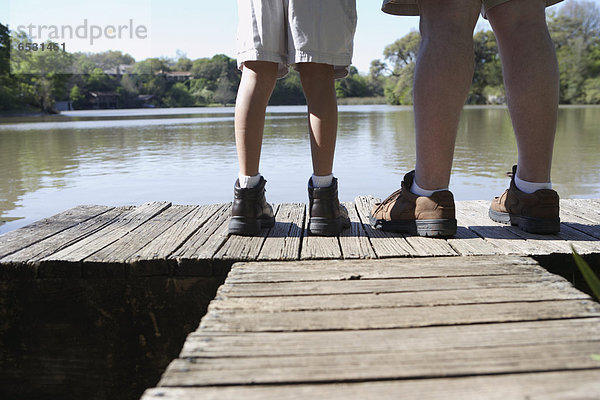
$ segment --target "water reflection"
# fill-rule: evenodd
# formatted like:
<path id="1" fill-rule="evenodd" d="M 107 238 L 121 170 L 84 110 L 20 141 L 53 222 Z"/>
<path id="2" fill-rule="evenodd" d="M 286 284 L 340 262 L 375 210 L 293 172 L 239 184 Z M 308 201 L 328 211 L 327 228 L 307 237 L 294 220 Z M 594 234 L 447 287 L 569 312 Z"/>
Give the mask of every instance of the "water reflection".
<path id="1" fill-rule="evenodd" d="M 14 220 L 0 226 L 2 233 L 79 204 L 123 205 L 165 200 L 178 204 L 204 204 L 230 201 L 237 168 L 233 129 L 233 108 L 202 109 L 124 110 L 73 112 L 58 116 L 0 118 L 0 220 Z M 386 106 L 340 106 L 338 139 L 334 172 L 340 180 L 340 198 L 351 202 L 356 195 L 371 194 L 382 197 L 397 189 L 402 176 L 414 166 L 414 122 L 411 108 Z M 509 117 L 505 107 L 466 108 L 461 118 L 451 185 L 457 199 L 489 199 L 503 190 L 508 183 L 505 174 L 516 161 L 516 146 Z M 268 180 L 268 199 L 273 202 L 306 202 L 306 181 L 312 172 L 306 124 L 305 107 L 269 107 L 262 153 L 261 171 Z M 560 109 L 553 170 L 553 180 L 562 197 L 600 197 L 599 151 L 600 147 L 600 107 L 566 107 Z"/>

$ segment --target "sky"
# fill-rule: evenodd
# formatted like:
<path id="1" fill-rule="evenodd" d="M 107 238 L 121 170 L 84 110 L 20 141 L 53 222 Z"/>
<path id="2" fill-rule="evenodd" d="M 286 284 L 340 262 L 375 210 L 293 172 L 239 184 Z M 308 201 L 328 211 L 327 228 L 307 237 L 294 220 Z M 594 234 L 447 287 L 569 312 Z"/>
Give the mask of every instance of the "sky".
<path id="1" fill-rule="evenodd" d="M 237 19 L 237 0 L 111 0 L 94 1 L 78 0 L 0 0 L 0 22 L 15 30 L 19 27 L 25 32 L 46 35 L 60 31 L 58 42 L 64 43 L 67 51 L 101 52 L 108 50 L 119 50 L 132 55 L 137 61 L 151 57 L 166 57 L 175 59 L 183 55 L 193 59 L 222 54 L 235 58 L 235 43 Z M 353 64 L 361 73 L 367 73 L 372 60 L 382 59 L 384 48 L 411 31 L 418 29 L 418 17 L 402 17 L 387 15 L 380 11 L 381 0 L 357 0 L 358 22 L 355 38 Z M 477 29 L 489 29 L 489 25 L 481 17 Z"/>

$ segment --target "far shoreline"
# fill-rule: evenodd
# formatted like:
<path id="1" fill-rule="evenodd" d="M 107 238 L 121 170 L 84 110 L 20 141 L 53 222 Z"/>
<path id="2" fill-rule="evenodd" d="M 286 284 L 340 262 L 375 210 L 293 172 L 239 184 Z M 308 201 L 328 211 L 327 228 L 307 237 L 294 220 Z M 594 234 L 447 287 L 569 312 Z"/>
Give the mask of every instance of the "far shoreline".
<path id="1" fill-rule="evenodd" d="M 4 119 L 23 118 L 56 117 L 71 117 L 84 116 L 88 113 L 93 114 L 97 114 L 107 113 L 117 117 L 120 114 L 124 116 L 129 113 L 137 114 L 142 110 L 146 111 L 150 114 L 164 115 L 185 114 L 191 114 L 205 110 L 221 108 L 230 112 L 235 106 L 235 104 L 211 104 L 207 105 L 184 107 L 163 107 L 139 108 L 88 109 L 59 111 L 55 113 L 50 113 L 39 110 L 22 110 L 0 111 L 0 122 Z M 373 97 L 363 98 L 352 97 L 350 98 L 338 98 L 338 106 L 380 105 L 394 107 L 412 107 L 412 104 L 408 105 L 397 105 L 385 103 L 385 97 Z M 463 109 L 484 108 L 506 108 L 507 104 L 464 104 Z M 558 108 L 563 108 L 600 107 L 600 104 L 560 104 Z M 278 104 L 276 105 L 269 105 L 269 107 L 304 106 L 307 104 Z"/>

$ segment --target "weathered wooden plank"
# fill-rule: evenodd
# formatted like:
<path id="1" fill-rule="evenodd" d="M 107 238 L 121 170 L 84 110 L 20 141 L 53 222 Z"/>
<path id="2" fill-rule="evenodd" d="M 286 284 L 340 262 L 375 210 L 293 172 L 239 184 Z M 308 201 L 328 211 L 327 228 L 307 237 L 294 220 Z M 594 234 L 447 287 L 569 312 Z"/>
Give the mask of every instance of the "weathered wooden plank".
<path id="1" fill-rule="evenodd" d="M 386 232 L 373 228 L 370 224 L 369 219 L 369 215 L 373 204 L 379 200 L 371 196 L 358 196 L 355 200 L 357 211 L 366 233 L 378 258 L 410 256 L 415 251 L 412 247 L 401 234 Z"/>
<path id="2" fill-rule="evenodd" d="M 2 259 L 2 262 L 21 263 L 35 263 L 81 240 L 107 226 L 124 213 L 129 211 L 132 207 L 120 207 L 116 208 L 111 208 L 99 215 L 89 219 L 29 246 Z"/>
<path id="3" fill-rule="evenodd" d="M 515 374 L 491 376 L 461 377 L 436 379 L 396 380 L 392 381 L 322 384 L 306 384 L 267 386 L 254 385 L 246 386 L 183 388 L 164 387 L 147 390 L 141 400 L 220 400 L 224 399 L 269 400 L 321 399 L 338 400 L 363 399 L 396 400 L 400 397 L 409 399 L 436 400 L 460 399 L 465 400 L 505 400 L 528 399 L 560 400 L 571 399 L 600 399 L 600 381 L 597 370 L 547 372 L 531 374 Z"/>
<path id="4" fill-rule="evenodd" d="M 600 207 L 598 199 L 569 199 L 561 201 L 561 211 L 563 211 L 570 214 L 577 215 L 589 221 L 593 224 L 596 225 L 600 224 Z"/>
<path id="5" fill-rule="evenodd" d="M 321 295 L 254 297 L 250 299 L 243 297 L 228 297 L 211 303 L 210 310 L 226 310 L 241 312 L 276 312 L 326 310 L 349 310 L 383 308 L 412 307 L 431 307 L 449 305 L 476 304 L 489 304 L 505 302 L 529 302 L 553 300 L 568 300 L 589 299 L 588 295 L 574 288 L 570 284 L 544 283 L 534 285 L 525 284 L 519 287 L 507 288 L 466 289 L 392 293 L 380 293 Z"/>
<path id="6" fill-rule="evenodd" d="M 583 234 L 563 225 L 561 232 L 551 235 L 541 235 L 529 233 L 521 230 L 515 226 L 506 226 L 506 229 L 510 231 L 520 238 L 524 239 L 524 248 L 527 255 L 543 255 L 557 253 L 571 253 L 571 242 L 579 242 L 583 250 L 587 253 L 593 251 L 594 244 L 590 250 L 588 243 L 594 240 L 593 237 Z M 477 201 L 472 203 L 482 212 L 485 212 L 489 206 Z"/>
<path id="7" fill-rule="evenodd" d="M 591 201 L 581 203 L 577 200 L 561 200 L 561 231 L 555 235 L 536 235 L 522 231 L 516 227 L 503 226 L 504 228 L 525 241 L 519 243 L 515 242 L 505 243 L 512 247 L 516 245 L 521 249 L 523 254 L 528 254 L 532 255 L 556 253 L 571 253 L 571 245 L 575 246 L 583 255 L 597 252 L 599 245 L 596 240 L 600 237 L 600 226 L 593 224 L 590 219 L 580 216 L 589 212 Z M 470 209 L 473 215 L 480 215 L 487 212 L 489 204 L 483 201 L 469 201 L 467 202 L 457 202 L 457 208 Z M 475 230 L 484 235 L 486 233 L 478 226 Z M 498 226 L 502 226 L 488 219 L 489 223 Z M 500 247 L 501 243 L 493 242 Z M 494 239 L 486 238 L 489 242 Z M 489 236 L 494 237 L 493 233 Z"/>
<path id="8" fill-rule="evenodd" d="M 594 217 L 588 218 L 587 208 L 596 203 L 591 202 L 585 205 L 581 203 L 577 203 L 571 200 L 561 200 L 560 207 L 561 226 L 567 226 L 569 227 L 585 233 L 596 238 L 600 239 L 600 223 L 593 223 Z"/>
<path id="9" fill-rule="evenodd" d="M 169 228 L 188 214 L 193 211 L 194 206 L 172 206 L 148 220 L 117 240 L 86 258 L 84 262 L 109 263 L 121 263 L 131 258 L 140 250 L 151 243 Z"/>
<path id="10" fill-rule="evenodd" d="M 172 254 L 195 232 L 205 225 L 214 215 L 219 213 L 222 209 L 226 208 L 226 204 L 213 204 L 198 207 L 194 207 L 192 211 L 173 225 L 172 226 L 130 257 L 127 262 L 131 263 L 143 260 L 153 260 L 166 259 Z"/>
<path id="11" fill-rule="evenodd" d="M 256 260 L 259 254 L 267 236 L 271 228 L 263 227 L 257 236 L 228 235 L 227 239 L 221 247 L 216 252 L 213 257 L 213 258 L 221 260 L 234 260 L 245 261 Z"/>
<path id="12" fill-rule="evenodd" d="M 198 330 L 189 335 L 180 355 L 181 358 L 196 357 L 250 357 L 255 356 L 272 357 L 302 355 L 352 354 L 412 351 L 418 352 L 427 350 L 443 352 L 449 349 L 505 347 L 540 344 L 575 343 L 583 341 L 598 341 L 600 337 L 600 318 L 584 318 L 582 319 L 552 320 L 541 321 L 449 326 L 402 329 L 343 331 L 281 332 L 221 333 Z"/>
<path id="13" fill-rule="evenodd" d="M 448 243 L 444 238 L 432 238 L 417 236 L 405 235 L 405 238 L 408 244 L 412 246 L 414 250 L 413 256 L 456 256 L 458 254 Z"/>
<path id="14" fill-rule="evenodd" d="M 457 219 L 461 225 L 465 225 L 472 231 L 496 248 L 500 254 L 513 254 L 528 255 L 529 247 L 525 244 L 525 240 L 507 229 L 504 225 L 494 222 L 488 217 L 487 212 L 482 211 L 484 208 L 489 207 L 489 202 L 482 202 L 478 205 L 478 201 L 467 201 L 463 202 L 456 202 L 456 209 Z"/>
<path id="15" fill-rule="evenodd" d="M 354 203 L 349 202 L 345 202 L 344 205 L 348 211 L 351 224 L 351 228 L 343 231 L 339 237 L 340 245 L 342 252 L 342 257 L 345 259 L 369 259 L 376 258 L 376 255 L 367 236 L 364 228 L 357 211 Z"/>
<path id="16" fill-rule="evenodd" d="M 571 253 L 572 251 L 571 246 L 575 246 L 577 250 L 581 254 L 587 254 L 598 253 L 600 250 L 600 239 L 597 238 L 573 227 L 569 224 L 561 223 L 561 230 L 558 235 L 562 239 L 566 242 L 562 244 L 559 252 L 566 253 Z"/>
<path id="17" fill-rule="evenodd" d="M 334 237 L 316 236 L 308 234 L 309 214 L 309 207 L 306 207 L 304 229 L 305 234 L 303 237 L 300 252 L 300 260 L 319 259 L 338 259 L 342 257 L 339 239 L 338 237 Z"/>
<path id="18" fill-rule="evenodd" d="M 377 260 L 334 260 L 285 262 L 237 263 L 233 265 L 227 280 L 228 284 L 242 283 L 279 282 L 291 282 L 337 280 L 441 277 L 459 276 L 536 274 L 550 276 L 548 272 L 529 257 L 507 256 L 502 258 L 486 256 L 446 258 L 392 258 Z"/>
<path id="19" fill-rule="evenodd" d="M 497 247 L 483 239 L 473 231 L 464 226 L 458 225 L 455 237 L 446 239 L 449 245 L 459 254 L 463 256 L 486 255 L 495 255 L 504 254 Z"/>
<path id="20" fill-rule="evenodd" d="M 111 209 L 113 207 L 103 206 L 91 205 L 89 206 L 78 206 L 53 216 L 33 223 L 29 225 L 7 233 L 0 235 L 0 259 L 8 255 L 16 252 L 60 232 L 101 214 Z"/>
<path id="21" fill-rule="evenodd" d="M 265 240 L 257 259 L 262 261 L 265 260 L 299 260 L 300 246 L 303 234 L 305 211 L 306 205 L 299 203 L 278 204 L 276 216 L 276 224 L 269 232 Z"/>
<path id="22" fill-rule="evenodd" d="M 517 346 L 519 347 L 502 347 L 449 349 L 442 352 L 429 350 L 377 353 L 324 355 L 317 356 L 225 358 L 179 359 L 172 362 L 160 381 L 160 386 L 196 386 L 234 384 L 259 384 L 325 382 L 335 382 L 355 380 L 394 379 L 480 375 L 523 372 L 590 369 L 595 368 L 600 372 L 600 362 L 589 356 L 600 351 L 600 341 L 587 341 L 578 343 Z"/>
<path id="23" fill-rule="evenodd" d="M 217 210 L 214 215 L 181 246 L 171 257 L 179 261 L 186 260 L 211 259 L 215 253 L 227 239 L 228 235 L 228 226 L 231 210 L 231 202 L 224 207 Z"/>
<path id="24" fill-rule="evenodd" d="M 80 241 L 42 260 L 43 261 L 60 261 L 77 262 L 81 261 L 114 242 L 124 236 L 161 212 L 170 207 L 170 203 L 162 202 L 148 203 L 134 208 L 128 212 L 122 214 L 119 218 L 109 225 Z"/>
<path id="25" fill-rule="evenodd" d="M 524 284 L 534 284 L 541 281 L 552 283 L 564 284 L 565 280 L 561 277 L 551 275 L 547 276 L 536 274 L 529 275 L 500 275 L 492 278 L 484 276 L 433 278 L 417 278 L 376 280 L 354 280 L 311 282 L 286 282 L 270 283 L 226 284 L 220 288 L 219 292 L 222 296 L 245 297 L 282 296 L 286 295 L 293 296 L 335 294 L 383 293 L 392 293 L 441 290 L 475 289 L 493 287 L 502 287 L 506 288 L 520 286 Z"/>
<path id="26" fill-rule="evenodd" d="M 526 302 L 515 302 L 488 304 L 469 304 L 428 307 L 415 307 L 339 310 L 319 310 L 267 313 L 263 312 L 244 312 L 220 310 L 207 314 L 201 322 L 200 329 L 219 332 L 274 332 L 380 329 L 421 327 L 506 322 L 535 321 L 552 319 L 600 317 L 600 304 L 591 300 L 563 300 L 561 301 Z"/>

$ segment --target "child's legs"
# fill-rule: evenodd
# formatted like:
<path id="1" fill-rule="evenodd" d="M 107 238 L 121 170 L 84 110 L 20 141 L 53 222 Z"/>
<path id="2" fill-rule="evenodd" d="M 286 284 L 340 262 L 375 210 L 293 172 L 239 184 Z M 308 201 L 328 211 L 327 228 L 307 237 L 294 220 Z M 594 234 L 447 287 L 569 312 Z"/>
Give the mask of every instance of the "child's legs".
<path id="1" fill-rule="evenodd" d="M 308 106 L 308 122 L 310 135 L 313 169 L 313 173 L 318 176 L 330 175 L 332 172 L 337 130 L 337 104 L 334 80 L 334 69 L 333 65 L 314 63 L 299 63 L 297 65 Z"/>
<path id="2" fill-rule="evenodd" d="M 277 78 L 278 64 L 273 62 L 257 61 L 248 61 L 244 63 L 241 80 L 238 90 L 235 109 L 235 132 L 240 174 L 250 176 L 258 175 L 266 107 L 274 87 Z"/>

